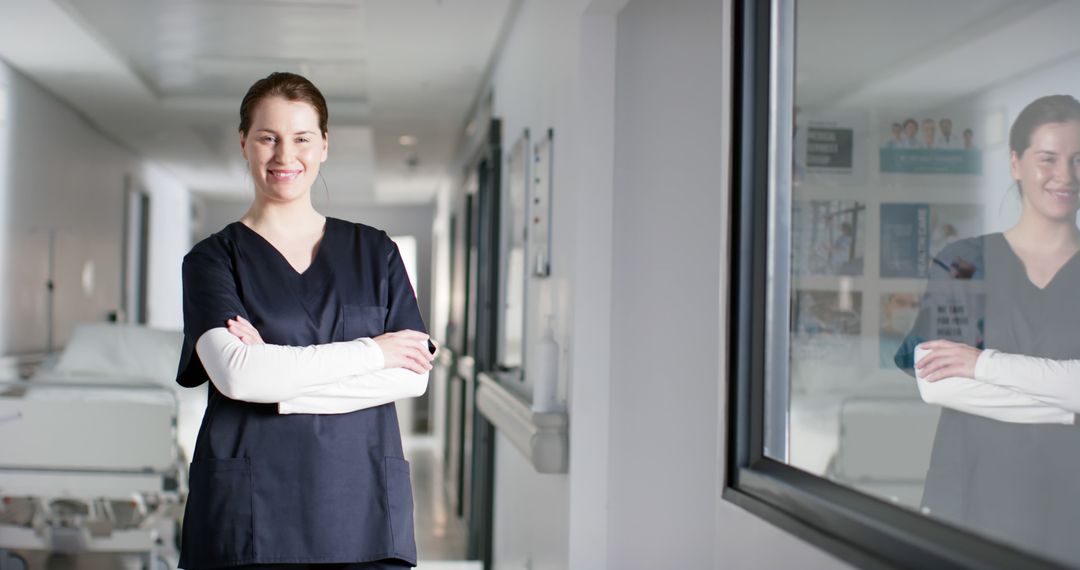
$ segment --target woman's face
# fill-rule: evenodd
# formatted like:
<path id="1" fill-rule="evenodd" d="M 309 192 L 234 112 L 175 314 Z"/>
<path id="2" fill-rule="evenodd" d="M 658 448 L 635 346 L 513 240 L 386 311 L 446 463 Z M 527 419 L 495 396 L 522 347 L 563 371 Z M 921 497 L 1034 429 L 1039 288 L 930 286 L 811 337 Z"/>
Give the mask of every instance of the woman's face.
<path id="1" fill-rule="evenodd" d="M 1074 222 L 1079 203 L 1078 196 L 1080 189 L 1080 121 L 1071 121 L 1063 123 L 1047 123 L 1036 128 L 1031 135 L 1029 147 L 1018 157 L 1014 151 L 1011 155 L 1011 170 L 1013 178 L 1019 181 L 1025 208 L 1049 220 Z"/>
<path id="2" fill-rule="evenodd" d="M 310 104 L 300 101 L 289 101 L 280 97 L 268 97 L 258 103 L 254 112 L 250 129 L 246 135 L 241 134 L 241 148 L 256 188 L 256 199 L 274 202 L 290 202 L 307 196 L 317 176 L 321 163 L 327 159 L 328 141 L 320 131 L 318 114 Z"/>

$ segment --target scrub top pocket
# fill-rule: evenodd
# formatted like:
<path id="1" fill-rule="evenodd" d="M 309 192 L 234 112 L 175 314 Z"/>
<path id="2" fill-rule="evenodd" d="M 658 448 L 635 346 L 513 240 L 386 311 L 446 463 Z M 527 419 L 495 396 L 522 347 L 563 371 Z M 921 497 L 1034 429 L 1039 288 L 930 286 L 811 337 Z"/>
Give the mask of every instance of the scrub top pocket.
<path id="1" fill-rule="evenodd" d="M 386 325 L 387 307 L 375 305 L 365 305 L 345 304 L 343 308 L 343 315 L 345 340 L 354 340 L 360 338 L 373 338 L 386 332 Z"/>
<path id="2" fill-rule="evenodd" d="M 211 459 L 196 461 L 191 464 L 189 483 L 189 494 L 200 497 L 199 501 L 188 501 L 183 523 L 185 540 L 194 540 L 200 547 L 190 551 L 192 560 L 184 561 L 192 567 L 198 567 L 210 561 L 250 559 L 253 555 L 252 469 L 248 458 L 231 458 L 227 459 Z"/>
<path id="3" fill-rule="evenodd" d="M 395 554 L 412 559 L 416 558 L 416 550 L 414 530 L 413 500 L 410 477 L 410 465 L 405 459 L 388 456 L 384 458 L 388 509 L 391 521 L 391 529 Z"/>

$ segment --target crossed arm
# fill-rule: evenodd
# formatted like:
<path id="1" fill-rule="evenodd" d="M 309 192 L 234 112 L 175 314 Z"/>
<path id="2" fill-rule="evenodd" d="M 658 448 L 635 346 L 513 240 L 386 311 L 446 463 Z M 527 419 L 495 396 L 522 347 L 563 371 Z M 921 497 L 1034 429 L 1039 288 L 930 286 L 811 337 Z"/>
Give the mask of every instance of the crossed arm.
<path id="1" fill-rule="evenodd" d="M 388 333 L 377 337 L 302 347 L 265 344 L 251 323 L 239 317 L 228 322 L 228 326 L 211 329 L 202 335 L 196 343 L 196 351 L 215 387 L 228 398 L 257 403 L 277 403 L 281 414 L 304 413 L 335 414 L 356 411 L 423 394 L 426 389 L 432 356 L 427 349 L 428 335 L 413 330 Z"/>
<path id="2" fill-rule="evenodd" d="M 922 343 L 916 350 L 916 376 L 921 396 L 926 402 L 1001 421 L 1016 423 L 1038 423 L 1075 424 L 1075 414 L 1080 412 L 1080 360 L 1059 360 L 1004 353 L 991 349 L 981 350 L 956 342 L 938 340 Z"/>

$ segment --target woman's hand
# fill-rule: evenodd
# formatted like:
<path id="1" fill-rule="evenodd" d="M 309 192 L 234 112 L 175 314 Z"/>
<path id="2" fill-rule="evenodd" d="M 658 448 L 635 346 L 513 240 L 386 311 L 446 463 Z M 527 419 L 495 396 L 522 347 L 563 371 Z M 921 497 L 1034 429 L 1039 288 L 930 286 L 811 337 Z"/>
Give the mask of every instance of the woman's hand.
<path id="1" fill-rule="evenodd" d="M 385 368 L 404 368 L 416 373 L 425 373 L 432 369 L 431 362 L 435 356 L 429 352 L 428 347 L 429 334 L 411 330 L 402 331 L 386 333 L 373 339 L 383 351 Z"/>
<path id="2" fill-rule="evenodd" d="M 240 339 L 244 344 L 249 345 L 265 344 L 255 327 L 249 321 L 238 315 L 235 319 L 229 319 L 227 322 L 227 331 Z"/>
<path id="3" fill-rule="evenodd" d="M 976 362 L 982 350 L 960 343 L 944 340 L 936 340 L 922 343 L 918 347 L 930 351 L 927 355 L 921 358 L 915 366 L 921 379 L 932 382 L 951 377 L 975 378 L 975 370 Z"/>

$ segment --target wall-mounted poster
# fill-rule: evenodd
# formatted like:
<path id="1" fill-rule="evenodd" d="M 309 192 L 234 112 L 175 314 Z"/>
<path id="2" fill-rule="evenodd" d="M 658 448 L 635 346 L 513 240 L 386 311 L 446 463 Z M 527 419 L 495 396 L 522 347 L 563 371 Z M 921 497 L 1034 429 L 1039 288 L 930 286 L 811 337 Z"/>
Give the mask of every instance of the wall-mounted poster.
<path id="1" fill-rule="evenodd" d="M 798 290 L 793 293 L 792 314 L 792 357 L 803 361 L 812 360 L 832 361 L 838 358 L 849 359 L 858 352 L 859 336 L 861 332 L 862 294 L 857 291 L 834 291 Z"/>
<path id="2" fill-rule="evenodd" d="M 862 302 L 861 293 L 856 291 L 827 291 L 797 290 L 794 296 L 793 310 L 794 316 L 794 333 L 811 337 L 823 335 L 837 335 L 858 336 L 861 331 L 861 316 Z"/>
<path id="3" fill-rule="evenodd" d="M 931 264 L 937 264 L 948 270 L 952 265 L 952 260 L 943 258 L 942 252 L 949 244 L 960 239 L 980 234 L 982 230 L 981 208 L 969 205 L 912 203 L 908 204 L 881 204 L 880 251 L 880 276 L 887 278 L 926 278 Z"/>
<path id="4" fill-rule="evenodd" d="M 881 368 L 890 369 L 896 367 L 895 356 L 904 339 L 913 328 L 916 322 L 919 312 L 920 294 L 912 292 L 894 292 L 881 295 L 879 306 L 879 358 Z"/>
<path id="5" fill-rule="evenodd" d="M 792 205 L 792 246 L 793 274 L 798 275 L 833 275 L 858 276 L 863 275 L 866 219 L 866 205 L 854 200 L 811 200 L 807 201 L 794 201 Z"/>
<path id="6" fill-rule="evenodd" d="M 918 118 L 914 115 L 897 114 L 886 118 L 879 131 L 883 133 L 880 143 L 880 171 L 885 173 L 946 174 L 974 175 L 982 173 L 982 154 L 976 143 L 976 134 L 972 120 L 951 115 Z"/>
<path id="7" fill-rule="evenodd" d="M 864 144 L 859 144 L 866 138 L 865 117 L 862 113 L 836 113 L 803 117 L 796 107 L 795 112 L 793 183 L 800 184 L 807 180 L 818 180 L 838 182 L 856 182 L 864 179 Z"/>

